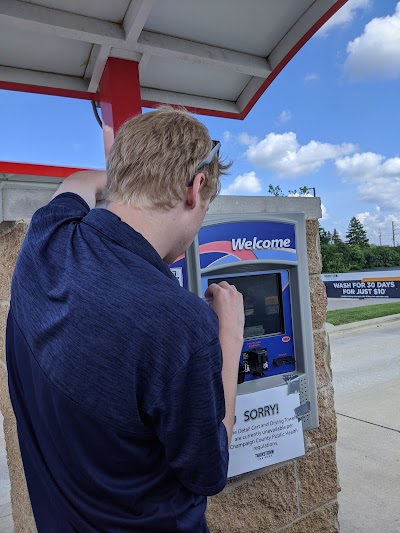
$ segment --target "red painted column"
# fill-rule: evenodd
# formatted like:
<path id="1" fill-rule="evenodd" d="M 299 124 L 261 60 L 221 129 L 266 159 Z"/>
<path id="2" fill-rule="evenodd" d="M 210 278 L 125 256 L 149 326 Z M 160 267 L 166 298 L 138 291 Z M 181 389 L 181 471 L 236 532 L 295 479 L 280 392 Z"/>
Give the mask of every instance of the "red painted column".
<path id="1" fill-rule="evenodd" d="M 106 158 L 113 142 L 115 135 L 123 123 L 129 118 L 142 112 L 138 63 L 132 61 L 115 58 L 108 58 L 99 86 L 100 92 L 100 102 L 102 114 L 104 142 Z"/>

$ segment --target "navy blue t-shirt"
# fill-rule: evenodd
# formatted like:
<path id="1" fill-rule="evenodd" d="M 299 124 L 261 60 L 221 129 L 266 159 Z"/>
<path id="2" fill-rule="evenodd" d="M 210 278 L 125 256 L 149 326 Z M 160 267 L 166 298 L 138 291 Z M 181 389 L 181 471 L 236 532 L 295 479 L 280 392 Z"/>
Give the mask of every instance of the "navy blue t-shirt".
<path id="1" fill-rule="evenodd" d="M 112 213 L 103 209 L 90 210 L 83 198 L 71 193 L 64 193 L 36 212 L 33 217 L 19 256 L 13 278 L 10 310 L 7 327 L 7 357 L 10 393 L 16 416 L 20 446 L 31 501 L 39 533 L 96 532 L 208 532 L 205 520 L 206 497 L 222 490 L 226 482 L 228 456 L 226 431 L 222 422 L 225 412 L 221 374 L 222 360 L 216 315 L 201 299 L 182 288 L 155 250 L 142 236 Z"/>

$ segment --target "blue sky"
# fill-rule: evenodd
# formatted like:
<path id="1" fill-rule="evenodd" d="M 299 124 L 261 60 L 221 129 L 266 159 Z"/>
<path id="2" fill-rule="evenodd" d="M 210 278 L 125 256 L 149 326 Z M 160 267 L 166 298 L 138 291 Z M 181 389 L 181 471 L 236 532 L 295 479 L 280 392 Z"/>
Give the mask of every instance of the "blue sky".
<path id="1" fill-rule="evenodd" d="M 278 185 L 286 192 L 303 186 L 314 187 L 322 200 L 324 216 L 321 224 L 331 231 L 336 227 L 344 236 L 351 216 L 358 216 L 367 230 L 371 242 L 386 244 L 392 243 L 392 220 L 396 231 L 396 239 L 400 244 L 400 214 L 398 208 L 400 192 L 400 2 L 396 0 L 350 0 L 330 22 L 302 48 L 267 90 L 244 121 L 207 117 L 199 117 L 209 128 L 212 138 L 222 140 L 222 153 L 234 162 L 230 174 L 223 182 L 223 194 L 266 195 L 269 184 Z M 3 124 L 0 148 L 0 160 L 23 161 L 70 166 L 102 168 L 104 164 L 102 132 L 93 118 L 90 102 L 31 94 L 2 91 L 0 105 Z"/>

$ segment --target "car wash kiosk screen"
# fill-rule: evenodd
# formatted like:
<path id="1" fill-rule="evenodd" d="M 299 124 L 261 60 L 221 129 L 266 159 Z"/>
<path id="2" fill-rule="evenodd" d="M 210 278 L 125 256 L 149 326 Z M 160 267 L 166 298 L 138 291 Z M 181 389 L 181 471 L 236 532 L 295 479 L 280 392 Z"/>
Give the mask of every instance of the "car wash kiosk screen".
<path id="1" fill-rule="evenodd" d="M 224 280 L 233 285 L 243 294 L 245 318 L 244 339 L 239 376 L 239 383 L 294 371 L 295 366 L 289 265 L 297 262 L 295 233 L 294 226 L 282 223 L 253 221 L 255 222 L 229 223 L 204 227 L 199 234 L 199 247 L 202 276 L 202 289 L 213 283 L 218 283 Z"/>
<path id="2" fill-rule="evenodd" d="M 258 378 L 294 371 L 295 367 L 290 299 L 289 277 L 287 269 L 269 273 L 250 273 L 238 275 L 232 275 L 228 274 L 223 277 L 208 276 L 208 284 L 226 281 L 236 287 L 243 295 L 245 319 L 244 334 L 245 343 L 242 352 L 242 360 L 240 365 L 238 382 L 251 381 Z"/>
<path id="3" fill-rule="evenodd" d="M 229 220 L 222 215 L 209 218 L 199 233 L 198 242 L 202 295 L 210 284 L 225 281 L 234 285 L 243 296 L 245 317 L 244 340 L 238 372 L 238 393 L 236 409 L 236 420 L 231 444 L 229 474 L 233 476 L 293 458 L 304 454 L 303 428 L 318 427 L 316 408 L 311 319 L 304 217 L 298 214 L 294 221 L 249 219 L 249 214 L 242 221 L 239 216 Z M 303 235 L 299 239 L 299 225 Z"/>

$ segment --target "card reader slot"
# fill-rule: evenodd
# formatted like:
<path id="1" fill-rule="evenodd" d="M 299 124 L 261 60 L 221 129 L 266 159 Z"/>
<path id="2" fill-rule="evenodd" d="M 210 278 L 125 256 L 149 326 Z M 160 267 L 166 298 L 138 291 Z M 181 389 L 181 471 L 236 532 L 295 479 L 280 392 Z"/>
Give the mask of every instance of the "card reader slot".
<path id="1" fill-rule="evenodd" d="M 285 357 L 281 357 L 273 359 L 273 366 L 281 366 L 287 364 L 292 364 L 296 361 L 295 360 L 293 356 L 283 356 Z"/>

